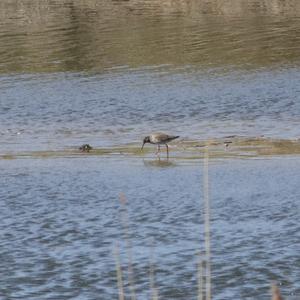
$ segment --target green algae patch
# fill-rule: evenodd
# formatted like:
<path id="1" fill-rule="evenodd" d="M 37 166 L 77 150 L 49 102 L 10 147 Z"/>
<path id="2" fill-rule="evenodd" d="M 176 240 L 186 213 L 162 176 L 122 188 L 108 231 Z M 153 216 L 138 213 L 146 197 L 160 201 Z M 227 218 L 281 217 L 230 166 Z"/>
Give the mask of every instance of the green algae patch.
<path id="1" fill-rule="evenodd" d="M 139 147 L 138 147 L 130 145 L 126 146 L 122 146 L 107 148 L 95 148 L 88 153 L 86 154 L 95 155 L 127 155 L 142 156 L 144 152 L 145 153 L 150 152 L 148 151 L 142 152 Z"/>
<path id="2" fill-rule="evenodd" d="M 233 137 L 229 138 L 204 140 L 199 141 L 195 140 L 181 140 L 169 144 L 169 157 L 179 159 L 189 159 L 187 160 L 203 158 L 203 154 L 208 146 L 210 158 L 241 158 L 276 155 L 296 155 L 300 154 L 300 140 L 271 139 L 260 137 Z M 95 148 L 88 153 L 80 153 L 86 155 L 118 155 L 143 157 L 156 156 L 156 145 L 148 145 L 141 150 L 140 144 L 128 144 L 122 146 L 102 148 Z M 164 158 L 167 155 L 165 147 L 161 146 L 160 158 Z"/>
<path id="3" fill-rule="evenodd" d="M 9 160 L 11 160 L 17 158 L 13 155 L 9 154 L 3 154 L 5 155 L 0 155 L 0 159 Z"/>
<path id="4" fill-rule="evenodd" d="M 258 156 L 263 156 L 286 155 L 300 155 L 300 140 L 292 140 L 280 139 L 274 140 L 276 139 L 251 138 L 253 139 L 240 139 L 233 143 L 233 147 L 236 147 L 238 151 L 246 151 L 250 153 L 254 153 Z"/>
<path id="5" fill-rule="evenodd" d="M 300 140 L 275 139 L 271 139 L 260 137 L 255 137 L 251 138 L 245 137 L 232 137 L 230 138 L 209 140 L 203 141 L 183 141 L 177 146 L 178 150 L 181 149 L 181 151 L 188 153 L 204 153 L 207 146 L 209 150 L 210 157 L 222 158 L 243 157 L 251 157 L 277 155 L 300 155 Z M 191 157 L 194 155 L 190 155 Z"/>
<path id="6" fill-rule="evenodd" d="M 284 155 L 300 155 L 300 140 L 276 139 L 272 139 L 260 137 L 242 137 L 234 136 L 229 138 L 204 140 L 179 140 L 178 142 L 170 143 L 169 148 L 170 153 L 169 158 L 181 160 L 189 160 L 202 159 L 208 146 L 210 158 L 214 159 L 245 158 Z M 120 156 L 140 157 L 143 158 L 156 157 L 156 145 L 150 145 L 141 150 L 140 144 L 131 144 L 133 143 L 118 146 L 93 148 L 91 151 L 81 151 L 76 148 L 71 148 L 59 150 L 21 152 L 17 153 L 7 153 L 0 155 L 0 159 L 7 159 L 5 160 L 20 158 L 56 158 L 63 157 L 70 158 L 96 156 L 105 156 L 109 157 Z M 162 145 L 160 156 L 163 159 L 167 157 L 166 149 Z"/>

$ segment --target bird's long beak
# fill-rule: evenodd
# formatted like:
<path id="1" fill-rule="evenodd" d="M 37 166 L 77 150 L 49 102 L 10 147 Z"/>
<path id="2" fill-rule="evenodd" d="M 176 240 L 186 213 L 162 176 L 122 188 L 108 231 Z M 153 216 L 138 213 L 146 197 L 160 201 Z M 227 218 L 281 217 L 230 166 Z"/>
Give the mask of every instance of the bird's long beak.
<path id="1" fill-rule="evenodd" d="M 145 144 L 143 141 L 143 144 L 141 148 L 141 152 L 142 151 Z"/>

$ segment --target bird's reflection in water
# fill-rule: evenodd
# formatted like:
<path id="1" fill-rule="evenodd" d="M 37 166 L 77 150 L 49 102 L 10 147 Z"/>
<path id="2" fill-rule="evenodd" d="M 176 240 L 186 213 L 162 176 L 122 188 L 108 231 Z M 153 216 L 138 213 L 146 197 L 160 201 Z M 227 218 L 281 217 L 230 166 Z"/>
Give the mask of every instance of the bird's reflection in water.
<path id="1" fill-rule="evenodd" d="M 162 168 L 176 166 L 176 163 L 173 162 L 168 159 L 170 158 L 164 158 L 166 159 L 157 158 L 159 159 L 149 160 L 145 160 L 143 161 L 145 166 L 150 167 L 158 167 Z"/>

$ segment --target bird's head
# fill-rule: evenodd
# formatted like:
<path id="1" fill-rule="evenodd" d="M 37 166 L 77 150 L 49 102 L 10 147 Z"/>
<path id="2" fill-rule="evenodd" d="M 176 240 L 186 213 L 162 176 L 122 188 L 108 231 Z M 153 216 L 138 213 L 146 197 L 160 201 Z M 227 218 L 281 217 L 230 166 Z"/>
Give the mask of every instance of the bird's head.
<path id="1" fill-rule="evenodd" d="M 146 143 L 150 143 L 150 138 L 151 137 L 147 136 L 143 139 L 143 144 L 141 149 L 142 151 L 145 144 Z"/>

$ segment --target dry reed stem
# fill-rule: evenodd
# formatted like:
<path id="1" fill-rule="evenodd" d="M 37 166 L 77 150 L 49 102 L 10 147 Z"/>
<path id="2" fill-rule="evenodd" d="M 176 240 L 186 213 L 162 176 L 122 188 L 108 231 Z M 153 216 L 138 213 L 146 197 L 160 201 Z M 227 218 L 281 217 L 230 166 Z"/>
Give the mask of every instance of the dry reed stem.
<path id="1" fill-rule="evenodd" d="M 199 252 L 198 257 L 199 257 L 198 264 L 197 272 L 198 278 L 197 277 L 198 285 L 198 295 L 197 299 L 199 300 L 203 300 L 204 298 L 204 293 L 203 288 L 204 284 L 203 272 L 204 268 L 203 265 L 203 261 L 201 252 Z"/>
<path id="2" fill-rule="evenodd" d="M 134 280 L 133 263 L 132 252 L 132 248 L 129 236 L 129 221 L 128 212 L 126 206 L 126 198 L 125 196 L 122 192 L 120 195 L 120 202 L 123 206 L 123 210 L 122 217 L 121 217 L 123 225 L 125 242 L 126 244 L 126 251 L 128 259 L 128 272 L 129 286 L 131 294 L 131 300 L 136 300 L 136 296 Z"/>
<path id="3" fill-rule="evenodd" d="M 153 246 L 151 247 L 150 258 L 149 274 L 150 284 L 150 288 L 152 296 L 152 300 L 158 300 L 158 291 L 155 285 L 155 273 L 153 259 Z"/>
<path id="4" fill-rule="evenodd" d="M 204 195 L 204 214 L 205 236 L 205 244 L 206 266 L 205 270 L 206 278 L 206 282 L 205 280 L 206 285 L 205 292 L 206 296 L 205 299 L 207 300 L 211 300 L 211 268 L 210 259 L 211 255 L 210 240 L 210 211 L 209 188 L 209 174 L 208 170 L 209 166 L 209 159 L 208 144 L 205 148 L 204 159 L 203 181 Z"/>
<path id="5" fill-rule="evenodd" d="M 125 299 L 124 294 L 123 283 L 122 274 L 122 270 L 120 260 L 120 256 L 119 249 L 118 245 L 115 245 L 114 249 L 114 253 L 116 265 L 117 279 L 119 300 L 123 300 Z"/>
<path id="6" fill-rule="evenodd" d="M 274 283 L 272 286 L 272 300 L 283 300 L 283 297 L 282 297 L 279 289 Z"/>

